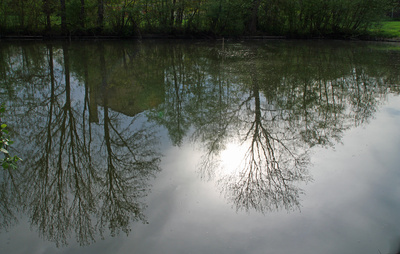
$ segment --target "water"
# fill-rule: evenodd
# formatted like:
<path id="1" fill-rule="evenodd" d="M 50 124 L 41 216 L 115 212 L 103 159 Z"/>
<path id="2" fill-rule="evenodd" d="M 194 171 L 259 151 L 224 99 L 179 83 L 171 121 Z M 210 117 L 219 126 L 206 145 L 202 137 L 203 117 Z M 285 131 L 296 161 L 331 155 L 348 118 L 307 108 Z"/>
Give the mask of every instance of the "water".
<path id="1" fill-rule="evenodd" d="M 1 175 L 0 204 L 0 239 L 1 253 L 318 253 L 397 253 L 400 241 L 400 168 L 400 133 L 398 129 L 400 122 L 400 48 L 398 44 L 313 41 L 206 42 L 197 41 L 112 41 L 108 42 L 0 42 L 1 101 L 6 104 L 7 112 L 2 118 L 7 125 L 14 143 L 11 152 L 23 158 L 16 170 L 2 170 Z"/>

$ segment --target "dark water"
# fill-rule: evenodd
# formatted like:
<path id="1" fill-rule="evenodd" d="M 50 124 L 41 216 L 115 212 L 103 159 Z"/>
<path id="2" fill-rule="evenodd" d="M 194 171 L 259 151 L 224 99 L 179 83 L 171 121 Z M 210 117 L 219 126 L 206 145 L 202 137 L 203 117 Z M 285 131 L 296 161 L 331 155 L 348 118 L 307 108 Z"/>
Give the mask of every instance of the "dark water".
<path id="1" fill-rule="evenodd" d="M 38 43 L 34 42 L 0 42 L 0 95 L 8 110 L 1 120 L 6 122 L 14 143 L 11 152 L 23 158 L 17 170 L 0 170 L 0 253 L 370 253 L 397 253 L 400 242 L 400 69 L 400 44 L 302 41 L 210 42 L 181 41 L 150 42 L 113 41 L 109 42 Z"/>

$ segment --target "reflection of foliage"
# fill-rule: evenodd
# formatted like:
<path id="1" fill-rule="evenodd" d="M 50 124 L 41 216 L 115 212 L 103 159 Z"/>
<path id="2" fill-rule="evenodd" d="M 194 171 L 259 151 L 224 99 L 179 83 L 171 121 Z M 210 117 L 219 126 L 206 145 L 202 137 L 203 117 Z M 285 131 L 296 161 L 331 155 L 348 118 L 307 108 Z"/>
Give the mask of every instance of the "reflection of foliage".
<path id="1" fill-rule="evenodd" d="M 41 124 L 36 124 L 37 127 L 42 127 L 33 138 L 37 143 L 28 161 L 25 173 L 26 189 L 30 191 L 26 192 L 27 208 L 30 212 L 32 223 L 38 227 L 41 234 L 46 238 L 60 244 L 67 244 L 66 239 L 70 234 L 71 228 L 75 227 L 78 239 L 83 245 L 93 240 L 93 229 L 89 223 L 91 219 L 90 212 L 94 210 L 94 196 L 91 184 L 95 175 L 89 152 L 83 138 L 77 132 L 84 127 L 77 122 L 80 114 L 71 106 L 71 91 L 68 47 L 63 46 L 63 55 L 65 70 L 65 88 L 60 95 L 53 81 L 50 85 L 50 94 L 48 110 L 41 111 L 47 113 L 47 121 Z M 49 52 L 49 64 L 51 69 L 53 64 L 53 54 L 51 46 Z M 71 203 L 68 193 L 74 193 Z M 63 93 L 66 99 L 60 98 Z M 41 118 L 33 118 L 34 122 Z"/>
<path id="2" fill-rule="evenodd" d="M 130 220 L 144 220 L 144 216 L 142 212 L 144 205 L 139 203 L 139 199 L 145 195 L 147 189 L 145 184 L 150 176 L 158 170 L 159 154 L 155 153 L 156 135 L 148 126 L 144 126 L 135 132 L 131 132 L 132 127 L 136 124 L 135 119 L 123 131 L 119 131 L 109 114 L 108 101 L 108 86 L 106 64 L 103 52 L 105 51 L 100 50 L 100 67 L 102 71 L 102 79 L 104 119 L 105 156 L 106 160 L 98 166 L 106 165 L 106 175 L 101 181 L 103 187 L 98 194 L 101 201 L 101 208 L 99 214 L 99 223 L 100 231 L 103 232 L 107 224 L 113 236 L 121 230 L 128 235 Z"/>
<path id="3" fill-rule="evenodd" d="M 19 205 L 18 205 L 21 201 L 21 194 L 19 190 L 18 183 L 17 181 L 20 176 L 18 169 L 13 169 L 10 167 L 0 171 L 0 230 L 9 228 L 12 225 L 17 222 L 17 216 L 16 214 L 19 209 Z"/>
<path id="4" fill-rule="evenodd" d="M 228 198 L 231 198 L 237 209 L 243 209 L 248 210 L 253 209 L 263 212 L 266 210 L 278 209 L 282 207 L 288 210 L 299 206 L 299 195 L 301 192 L 293 183 L 310 180 L 306 173 L 307 159 L 306 153 L 299 155 L 293 154 L 295 147 L 287 147 L 290 141 L 274 137 L 270 131 L 264 127 L 262 121 L 255 120 L 243 140 L 244 145 L 249 143 L 249 147 L 244 156 L 238 175 L 231 176 L 227 176 L 224 188 L 227 193 Z M 245 141 L 250 140 L 250 142 Z"/>
<path id="5" fill-rule="evenodd" d="M 107 224 L 113 236 L 121 230 L 128 234 L 131 220 L 145 220 L 142 210 L 146 206 L 138 200 L 146 195 L 148 188 L 145 184 L 154 173 L 158 171 L 159 155 L 155 153 L 156 135 L 144 126 L 139 130 L 135 132 L 130 132 L 128 127 L 124 132 L 118 131 L 112 123 L 107 121 L 105 116 L 104 128 L 109 124 L 110 130 L 116 135 L 112 135 L 106 131 L 105 135 L 106 143 L 104 161 L 100 165 L 106 166 L 105 173 L 101 180 L 102 186 L 99 193 L 99 199 L 101 203 L 100 213 L 98 214 L 100 230 L 103 232 Z M 137 122 L 132 121 L 131 125 Z"/>
<path id="6" fill-rule="evenodd" d="M 171 47 L 170 68 L 166 69 L 165 81 L 166 97 L 163 105 L 159 106 L 157 110 L 161 115 L 156 113 L 156 115 L 150 115 L 151 118 L 159 124 L 164 126 L 168 129 L 173 145 L 180 145 L 184 137 L 190 126 L 190 123 L 186 114 L 185 106 L 185 102 L 188 91 L 188 85 L 190 85 L 192 81 L 187 75 L 188 71 L 185 64 L 185 54 L 175 47 Z"/>
<path id="7" fill-rule="evenodd" d="M 292 43 L 244 44 L 239 43 L 220 45 L 166 43 L 154 44 L 135 44 L 123 42 L 116 47 L 110 42 L 61 45 L 28 44 L 22 47 L 5 44 L 0 45 L 0 72 L 1 98 L 9 100 L 14 111 L 7 113 L 18 136 L 15 145 L 20 147 L 25 160 L 21 170 L 1 172 L 0 203 L 2 225 L 9 226 L 16 218 L 15 214 L 22 206 L 42 236 L 59 244 L 67 244 L 69 237 L 74 234 L 80 244 L 89 244 L 95 240 L 97 234 L 129 232 L 133 221 L 144 221 L 144 197 L 149 190 L 148 181 L 159 169 L 160 155 L 157 151 L 158 139 L 154 123 L 164 127 L 174 145 L 180 145 L 192 129 L 192 141 L 200 143 L 205 150 L 200 171 L 205 176 L 217 178 L 226 196 L 238 210 L 254 210 L 262 212 L 280 209 L 297 209 L 302 191 L 298 185 L 311 179 L 307 170 L 309 150 L 314 146 L 327 146 L 339 141 L 344 131 L 352 126 L 366 122 L 371 118 L 382 98 L 389 90 L 385 84 L 397 84 L 400 76 L 383 52 L 377 54 L 362 46 L 356 48 L 330 45 Z M 222 175 L 218 163 L 220 154 L 234 140 L 247 147 L 237 173 Z M 390 91 L 398 93 L 398 87 L 390 87 Z"/>
<path id="8" fill-rule="evenodd" d="M 281 129 L 285 123 L 279 118 L 280 114 L 279 110 L 271 108 L 262 108 L 261 103 L 260 90 L 257 78 L 253 77 L 253 86 L 252 91 L 247 99 L 242 103 L 234 104 L 239 106 L 237 110 L 229 110 L 235 113 L 227 123 L 222 123 L 227 129 L 231 129 L 231 119 L 235 119 L 235 127 L 239 128 L 238 137 L 243 146 L 249 147 L 243 156 L 241 163 L 238 167 L 238 173 L 232 175 L 222 176 L 221 184 L 227 198 L 233 202 L 237 209 L 251 210 L 252 209 L 262 212 L 280 208 L 291 209 L 295 208 L 299 206 L 299 197 L 301 190 L 293 183 L 310 180 L 306 170 L 308 159 L 306 151 L 295 152 L 301 148 L 297 142 L 297 131 L 286 128 Z M 209 147 L 209 156 L 219 152 L 219 147 Z M 210 139 L 216 141 L 220 139 L 229 141 L 229 137 L 223 135 Z M 214 159 L 211 157 L 205 157 L 203 166 L 207 166 L 207 162 Z M 212 168 L 204 168 L 201 170 L 212 171 Z M 254 115 L 253 121 L 249 118 Z"/>
<path id="9" fill-rule="evenodd" d="M 282 206 L 286 209 L 290 209 L 295 206 L 299 206 L 298 200 L 300 191 L 293 183 L 299 181 L 307 181 L 308 177 L 306 174 L 307 158 L 306 153 L 298 155 L 294 152 L 298 147 L 292 142 L 296 142 L 295 138 L 291 138 L 292 132 L 286 133 L 276 132 L 274 136 L 271 132 L 279 129 L 280 122 L 272 120 L 268 129 L 264 126 L 268 121 L 262 115 L 269 115 L 261 111 L 260 99 L 257 84 L 254 84 L 253 94 L 255 101 L 255 107 L 254 112 L 255 118 L 243 140 L 250 140 L 249 148 L 244 156 L 244 165 L 241 169 L 238 177 L 231 179 L 227 187 L 232 193 L 233 202 L 238 209 L 243 208 L 247 210 L 252 208 L 261 211 L 265 209 L 278 209 Z"/>
<path id="10" fill-rule="evenodd" d="M 293 66 L 290 62 L 275 58 L 277 62 L 264 61 L 259 48 L 248 48 L 233 69 L 228 65 L 229 70 L 235 72 L 236 82 L 241 82 L 250 89 L 248 97 L 243 94 L 233 103 L 216 111 L 228 115 L 216 122 L 208 120 L 219 113 L 212 112 L 205 121 L 201 121 L 195 133 L 196 138 L 208 137 L 207 143 L 214 144 L 206 147 L 206 155 L 202 162 L 201 173 L 212 177 L 218 169 L 218 155 L 225 147 L 216 144 L 225 144 L 235 140 L 240 140 L 243 146 L 249 146 L 236 172 L 221 176 L 222 189 L 227 197 L 237 209 L 254 210 L 262 212 L 283 208 L 289 210 L 299 207 L 299 199 L 302 192 L 295 184 L 312 179 L 307 173 L 308 151 L 314 145 L 332 145 L 334 141 L 340 141 L 343 131 L 352 126 L 363 122 L 371 117 L 378 103 L 377 97 L 384 92 L 382 80 L 366 76 L 344 74 L 344 77 L 338 78 L 329 73 L 322 73 L 325 69 L 319 65 L 325 63 L 332 64 L 332 60 L 310 65 L 302 64 L 315 58 L 301 51 Z M 238 58 L 237 54 L 231 54 L 228 49 L 224 56 Z M 216 123 L 223 127 L 220 131 L 210 126 Z M 299 70 L 293 71 L 298 66 Z"/>
<path id="11" fill-rule="evenodd" d="M 9 192 L 2 192 L 4 198 L 2 203 L 9 213 L 4 213 L 4 219 L 10 221 L 13 215 L 9 200 L 17 193 L 23 193 L 21 201 L 30 218 L 32 225 L 37 227 L 41 236 L 58 244 L 64 245 L 68 243 L 68 239 L 73 233 L 78 242 L 84 245 L 93 242 L 96 238 L 96 234 L 103 234 L 106 226 L 114 236 L 121 230 L 128 233 L 131 221 L 144 220 L 142 199 L 148 191 L 147 181 L 159 170 L 158 166 L 160 154 L 156 152 L 157 139 L 152 126 L 140 126 L 140 121 L 135 116 L 128 125 L 123 128 L 120 123 L 124 118 L 117 114 L 109 116 L 109 108 L 105 99 L 103 121 L 99 120 L 100 124 L 93 125 L 89 119 L 94 112 L 86 113 L 90 106 L 89 95 L 85 94 L 83 103 L 74 98 L 75 89 L 80 89 L 71 82 L 70 47 L 64 44 L 61 50 L 54 54 L 54 46 L 48 45 L 48 85 L 41 88 L 47 92 L 33 92 L 30 106 L 21 107 L 21 112 L 16 111 L 23 116 L 24 120 L 18 127 L 20 135 L 19 140 L 25 140 L 24 154 L 27 158 L 24 164 L 23 171 L 15 180 L 16 184 L 7 180 L 3 186 Z M 56 72 L 60 65 L 54 64 L 57 58 L 63 68 L 63 77 Z M 7 189 L 13 186 L 18 187 L 13 196 Z M 106 98 L 110 95 L 97 90 Z M 30 94 L 29 88 L 25 88 L 26 94 Z M 85 87 L 85 93 L 91 91 Z M 90 90 L 95 91 L 93 85 Z"/>
<path id="12" fill-rule="evenodd" d="M 12 144 L 13 142 L 9 140 L 8 135 L 7 125 L 1 122 L 1 118 L 5 111 L 5 107 L 3 103 L 0 107 L 0 153 L 5 156 L 0 161 L 3 169 L 0 173 L 1 178 L 0 179 L 0 228 L 8 228 L 12 223 L 16 221 L 16 217 L 14 214 L 17 209 L 17 204 L 20 198 L 17 184 L 14 179 L 20 174 L 17 170 L 17 162 L 21 160 L 17 155 L 11 156 L 8 150 L 8 146 Z M 13 196 L 12 193 L 16 193 Z"/>

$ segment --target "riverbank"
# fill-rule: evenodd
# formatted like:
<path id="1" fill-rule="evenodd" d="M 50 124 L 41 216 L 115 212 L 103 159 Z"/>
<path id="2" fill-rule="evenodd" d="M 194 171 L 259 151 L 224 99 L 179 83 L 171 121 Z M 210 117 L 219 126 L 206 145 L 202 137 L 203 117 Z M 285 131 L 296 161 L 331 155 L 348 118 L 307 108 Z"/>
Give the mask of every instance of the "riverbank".
<path id="1" fill-rule="evenodd" d="M 372 41 L 395 42 L 400 42 L 400 37 L 393 38 L 385 37 L 374 36 L 346 37 L 327 37 L 321 36 L 317 37 L 313 36 L 306 37 L 304 36 L 300 37 L 288 36 L 201 36 L 167 35 L 160 35 L 148 34 L 150 35 L 134 36 L 106 36 L 108 35 L 100 36 L 40 36 L 18 35 L 0 36 L 0 40 L 22 40 L 26 41 L 33 40 L 43 41 L 50 40 L 59 40 L 80 41 L 91 40 L 89 41 L 102 40 L 149 40 L 147 39 L 156 40 L 171 40 L 178 39 L 189 40 L 193 39 L 204 40 L 272 40 L 281 40 L 300 39 L 307 40 L 311 39 L 326 40 L 347 40 Z"/>
<path id="2" fill-rule="evenodd" d="M 356 40 L 379 41 L 396 42 L 400 42 L 400 21 L 387 21 L 378 23 L 371 28 L 367 32 L 358 35 L 342 34 L 321 34 L 317 36 L 310 34 L 272 35 L 234 35 L 230 36 L 207 33 L 153 33 L 127 36 L 125 35 L 114 35 L 106 34 L 98 35 L 92 34 L 90 35 L 85 33 L 64 35 L 56 34 L 29 35 L 21 34 L 0 34 L 0 40 L 80 40 L 130 40 L 163 39 L 189 39 L 212 40 L 226 39 L 227 40 L 266 40 L 289 39 L 323 39 Z"/>
<path id="3" fill-rule="evenodd" d="M 9 40 L 130 40 L 163 39 L 206 39 L 210 40 L 231 39 L 256 40 L 269 40 L 286 39 L 290 38 L 286 36 L 221 36 L 199 35 L 168 35 L 150 34 L 146 34 L 141 36 L 110 36 L 106 35 L 96 36 L 82 36 L 78 35 L 72 36 L 40 36 L 18 35 L 0 36 L 0 39 Z"/>

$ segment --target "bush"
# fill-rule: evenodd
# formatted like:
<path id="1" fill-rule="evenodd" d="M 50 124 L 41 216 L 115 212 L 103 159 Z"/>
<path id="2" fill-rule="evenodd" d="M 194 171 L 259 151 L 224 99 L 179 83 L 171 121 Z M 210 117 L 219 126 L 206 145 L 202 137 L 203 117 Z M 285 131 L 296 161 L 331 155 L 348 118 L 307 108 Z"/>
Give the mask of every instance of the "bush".
<path id="1" fill-rule="evenodd" d="M 21 160 L 18 156 L 14 155 L 15 156 L 11 156 L 8 150 L 8 146 L 12 144 L 14 142 L 8 139 L 8 130 L 6 129 L 7 125 L 3 123 L 2 122 L 0 117 L 0 152 L 4 155 L 4 159 L 3 157 L 0 162 L 1 162 L 3 168 L 6 169 L 10 168 L 10 167 L 15 169 L 17 166 L 17 162 Z M 0 116 L 2 116 L 5 111 L 5 107 L 3 103 L 0 108 Z"/>

